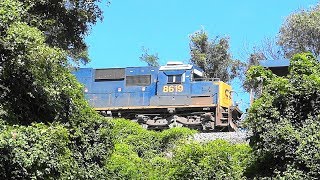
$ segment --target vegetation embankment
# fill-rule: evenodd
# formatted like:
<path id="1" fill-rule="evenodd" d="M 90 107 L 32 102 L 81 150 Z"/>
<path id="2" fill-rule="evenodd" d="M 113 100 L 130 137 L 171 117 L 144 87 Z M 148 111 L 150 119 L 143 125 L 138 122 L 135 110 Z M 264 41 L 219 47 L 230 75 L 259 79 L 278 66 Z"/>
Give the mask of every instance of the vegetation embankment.
<path id="1" fill-rule="evenodd" d="M 232 144 L 222 140 L 218 140 L 207 143 L 200 143 L 195 141 L 191 138 L 196 131 L 185 128 L 175 128 L 159 132 L 151 131 L 144 129 L 137 124 L 123 119 L 113 121 L 115 124 L 112 133 L 114 140 L 113 142 L 115 147 L 114 151 L 106 164 L 107 169 L 111 174 L 111 178 L 130 179 L 219 179 L 239 179 L 243 176 L 245 169 L 250 163 L 252 159 L 251 148 L 246 144 Z"/>
<path id="2" fill-rule="evenodd" d="M 263 83 L 263 92 L 260 98 L 255 101 L 250 109 L 246 121 L 246 125 L 253 133 L 250 139 L 250 144 L 258 160 L 254 164 L 254 170 L 251 175 L 255 177 L 265 177 L 295 179 L 317 179 L 320 175 L 320 158 L 319 160 L 320 139 L 320 62 L 310 53 L 295 54 L 290 61 L 289 74 L 285 77 L 278 77 L 268 70 L 266 70 L 259 66 L 252 67 L 248 72 L 248 80 L 255 79 L 256 85 Z"/>
<path id="3" fill-rule="evenodd" d="M 99 16 L 99 10 L 93 1 L 85 6 L 78 1 L 69 1 L 68 7 L 63 2 L 55 1 L 39 1 L 29 0 L 25 1 L 13 0 L 1 0 L 0 5 L 0 105 L 1 110 L 0 131 L 0 179 L 86 179 L 107 177 L 104 169 L 104 165 L 111 152 L 113 146 L 111 142 L 110 131 L 111 124 L 94 112 L 88 105 L 83 96 L 82 87 L 71 73 L 70 62 L 73 58 L 77 63 L 80 59 L 85 60 L 86 46 L 83 41 L 83 37 L 88 31 L 89 26 L 93 24 Z"/>
<path id="4" fill-rule="evenodd" d="M 245 125 L 252 133 L 249 146 L 245 144 L 231 144 L 222 140 L 218 140 L 206 143 L 198 143 L 187 138 L 195 132 L 184 128 L 171 129 L 162 132 L 146 131 L 136 124 L 123 120 L 118 120 L 112 123 L 101 117 L 89 107 L 83 96 L 83 89 L 71 73 L 71 62 L 88 62 L 84 37 L 101 16 L 101 11 L 96 4 L 99 0 L 70 1 L 16 0 L 1 0 L 0 5 L 0 127 L 0 179 L 178 179 L 239 179 L 243 178 L 308 179 L 317 179 L 320 175 L 320 133 L 320 64 L 312 54 L 299 52 L 309 51 L 317 55 L 319 51 L 317 33 L 318 28 L 319 7 L 290 16 L 281 30 L 281 37 L 279 44 L 283 46 L 285 55 L 291 59 L 288 76 L 278 77 L 260 66 L 254 66 L 247 71 L 247 83 L 251 88 L 262 90 L 249 112 Z M 231 60 L 227 41 L 223 39 L 208 43 L 206 34 L 202 32 L 192 36 L 193 61 L 209 70 L 210 62 L 219 67 L 225 63 L 210 60 L 222 53 L 220 60 L 227 59 L 230 68 L 220 67 L 227 80 L 234 78 L 228 72 L 238 73 L 239 61 Z M 197 48 L 197 43 L 209 45 L 203 49 Z M 302 38 L 295 38 L 297 28 Z M 295 39 L 300 41 L 290 42 Z"/>

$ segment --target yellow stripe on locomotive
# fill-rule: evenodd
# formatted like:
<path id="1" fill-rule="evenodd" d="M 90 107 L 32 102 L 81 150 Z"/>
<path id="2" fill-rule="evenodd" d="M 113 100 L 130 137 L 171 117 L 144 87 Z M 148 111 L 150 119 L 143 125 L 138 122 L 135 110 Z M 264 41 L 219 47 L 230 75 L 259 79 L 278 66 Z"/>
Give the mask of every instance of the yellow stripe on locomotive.
<path id="1" fill-rule="evenodd" d="M 223 81 L 219 81 L 214 83 L 219 86 L 219 95 L 218 99 L 219 97 L 218 104 L 222 107 L 223 107 L 227 108 L 233 105 L 232 96 L 232 87 L 224 82 Z"/>

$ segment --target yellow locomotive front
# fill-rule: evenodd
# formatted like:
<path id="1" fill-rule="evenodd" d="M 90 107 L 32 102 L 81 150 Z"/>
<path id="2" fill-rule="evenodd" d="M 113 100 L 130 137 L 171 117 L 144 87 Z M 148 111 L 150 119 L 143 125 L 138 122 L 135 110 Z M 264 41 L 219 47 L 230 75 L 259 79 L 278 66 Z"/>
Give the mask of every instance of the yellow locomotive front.
<path id="1" fill-rule="evenodd" d="M 233 105 L 232 91 L 232 87 L 228 84 L 222 81 L 218 81 L 214 83 L 220 88 L 218 88 L 219 93 L 218 98 L 216 110 L 216 119 L 215 126 L 216 126 L 222 129 L 227 128 L 228 128 L 228 131 L 236 131 L 238 128 L 238 123 L 242 114 L 242 113 L 238 107 L 239 106 Z"/>

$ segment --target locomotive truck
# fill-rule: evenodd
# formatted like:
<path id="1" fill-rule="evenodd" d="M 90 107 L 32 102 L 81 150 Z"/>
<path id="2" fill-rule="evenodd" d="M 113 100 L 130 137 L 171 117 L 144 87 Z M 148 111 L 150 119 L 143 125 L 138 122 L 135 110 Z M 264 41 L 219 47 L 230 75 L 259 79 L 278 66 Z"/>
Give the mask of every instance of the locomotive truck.
<path id="1" fill-rule="evenodd" d="M 108 68 L 101 69 L 85 68 L 81 68 L 74 72 L 77 78 L 84 86 L 85 97 L 91 106 L 97 111 L 106 116 L 113 117 L 120 117 L 136 121 L 144 127 L 150 129 L 164 129 L 177 126 L 182 126 L 205 131 L 236 131 L 239 120 L 242 113 L 236 105 L 233 105 L 232 96 L 232 90 L 231 86 L 215 78 L 211 79 L 204 78 L 204 72 L 198 67 L 194 65 L 177 62 L 169 62 L 166 66 L 154 67 L 150 66 L 144 67 Z"/>

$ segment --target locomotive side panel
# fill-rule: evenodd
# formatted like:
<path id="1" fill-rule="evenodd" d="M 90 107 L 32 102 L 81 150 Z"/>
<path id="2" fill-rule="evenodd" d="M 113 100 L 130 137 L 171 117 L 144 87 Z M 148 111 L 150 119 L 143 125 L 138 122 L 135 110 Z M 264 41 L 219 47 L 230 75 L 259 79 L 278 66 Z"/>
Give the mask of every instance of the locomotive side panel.
<path id="1" fill-rule="evenodd" d="M 95 108 L 103 109 L 107 110 L 111 107 L 141 106 L 150 106 L 150 97 L 155 95 L 156 91 L 157 69 L 152 67 L 139 67 L 137 68 L 119 68 L 99 69 L 83 68 L 79 70 L 74 73 L 79 81 L 84 85 L 85 96 L 91 106 Z"/>
<path id="2" fill-rule="evenodd" d="M 210 81 L 195 81 L 191 83 L 191 92 L 192 104 L 215 104 L 215 106 L 218 102 L 219 86 Z"/>
<path id="3" fill-rule="evenodd" d="M 128 67 L 130 68 L 126 68 L 126 73 L 124 90 L 123 91 L 124 95 L 129 103 L 125 103 L 125 99 L 124 101 L 120 101 L 118 106 L 149 106 L 150 104 L 150 98 L 156 94 L 157 79 L 158 69 L 155 67 Z"/>

